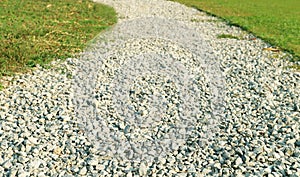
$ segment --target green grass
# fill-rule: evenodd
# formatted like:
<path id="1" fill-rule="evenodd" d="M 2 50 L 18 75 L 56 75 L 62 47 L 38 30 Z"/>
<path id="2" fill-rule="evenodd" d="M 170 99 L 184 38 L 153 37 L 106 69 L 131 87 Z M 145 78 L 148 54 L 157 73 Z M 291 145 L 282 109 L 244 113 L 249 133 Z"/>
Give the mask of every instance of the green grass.
<path id="1" fill-rule="evenodd" d="M 103 5 L 94 3 L 88 0 L 0 0 L 0 77 L 11 75 L 17 72 L 23 72 L 37 65 L 46 66 L 46 64 L 55 59 L 63 59 L 74 56 L 84 49 L 87 45 L 88 41 L 92 40 L 97 34 L 115 23 L 117 19 L 115 11 L 110 7 Z"/>
<path id="2" fill-rule="evenodd" d="M 234 39 L 238 39 L 236 40 L 241 39 L 239 37 L 229 34 L 221 34 L 216 37 L 220 39 L 223 38 Z"/>
<path id="3" fill-rule="evenodd" d="M 300 1 L 298 0 L 224 0 L 173 0 L 209 13 L 210 14 L 215 15 L 224 19 L 230 24 L 239 26 L 248 31 L 249 31 L 273 45 L 277 46 L 293 54 L 299 61 L 300 51 Z"/>

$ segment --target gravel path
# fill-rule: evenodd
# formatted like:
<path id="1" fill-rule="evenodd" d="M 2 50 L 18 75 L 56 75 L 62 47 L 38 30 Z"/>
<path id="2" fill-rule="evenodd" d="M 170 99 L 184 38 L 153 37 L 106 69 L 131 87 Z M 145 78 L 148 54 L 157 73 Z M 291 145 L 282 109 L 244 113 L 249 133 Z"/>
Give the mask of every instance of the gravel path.
<path id="1" fill-rule="evenodd" d="M 115 7 L 119 15 L 119 22 L 111 29 L 99 35 L 89 49 L 82 53 L 80 58 L 69 58 L 65 62 L 55 61 L 51 69 L 38 68 L 31 73 L 17 76 L 9 87 L 0 92 L 0 176 L 162 176 L 300 176 L 300 140 L 299 136 L 300 100 L 300 73 L 289 69 L 288 55 L 284 53 L 274 53 L 263 50 L 269 45 L 236 27 L 231 27 L 214 17 L 176 3 L 160 0 L 143 1 L 139 0 L 95 0 Z M 232 34 L 239 39 L 226 39 L 217 37 L 222 34 Z"/>

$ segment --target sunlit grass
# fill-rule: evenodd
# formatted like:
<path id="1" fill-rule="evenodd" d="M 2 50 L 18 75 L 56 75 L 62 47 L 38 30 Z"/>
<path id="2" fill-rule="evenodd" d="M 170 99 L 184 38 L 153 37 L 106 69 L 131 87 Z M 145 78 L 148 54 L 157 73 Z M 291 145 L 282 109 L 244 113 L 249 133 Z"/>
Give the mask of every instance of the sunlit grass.
<path id="1" fill-rule="evenodd" d="M 173 0 L 190 6 L 191 6 L 222 18 L 226 20 L 231 24 L 239 26 L 246 30 L 251 32 L 273 45 L 291 53 L 299 60 L 300 52 L 300 0 L 249 0 L 245 1 L 239 0 Z"/>
<path id="2" fill-rule="evenodd" d="M 0 0 L 0 77 L 10 75 L 17 72 L 22 72 L 38 64 L 43 66 L 54 59 L 63 59 L 73 56 L 83 50 L 87 45 L 87 43 L 103 30 L 116 23 L 116 12 L 110 7 L 92 2 L 88 0 Z"/>

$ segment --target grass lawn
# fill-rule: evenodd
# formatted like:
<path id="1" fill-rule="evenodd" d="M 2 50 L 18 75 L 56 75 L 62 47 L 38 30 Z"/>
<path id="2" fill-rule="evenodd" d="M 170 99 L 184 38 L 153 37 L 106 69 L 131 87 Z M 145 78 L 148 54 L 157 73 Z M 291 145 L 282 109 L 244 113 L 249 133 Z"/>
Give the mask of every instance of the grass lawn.
<path id="1" fill-rule="evenodd" d="M 117 19 L 114 9 L 104 5 L 94 3 L 88 0 L 0 0 L 0 78 L 18 72 L 23 72 L 38 64 L 43 66 L 53 59 L 63 59 L 73 56 L 84 49 L 89 41 L 95 37 L 99 32 L 114 24 Z"/>
<path id="2" fill-rule="evenodd" d="M 300 54 L 300 0 L 226 0 L 173 0 L 209 13 L 223 18 L 231 24 L 239 26 L 248 31 L 249 31 L 273 45 L 290 52 L 295 55 L 295 60 L 299 60 Z"/>

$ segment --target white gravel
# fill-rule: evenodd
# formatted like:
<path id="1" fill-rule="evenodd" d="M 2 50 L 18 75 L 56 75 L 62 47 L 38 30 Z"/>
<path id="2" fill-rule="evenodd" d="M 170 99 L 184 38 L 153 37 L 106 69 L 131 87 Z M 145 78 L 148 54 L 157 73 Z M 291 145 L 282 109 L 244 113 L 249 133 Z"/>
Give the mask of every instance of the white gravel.
<path id="1" fill-rule="evenodd" d="M 300 139 L 299 135 L 300 103 L 300 73 L 288 68 L 290 55 L 283 53 L 274 53 L 263 50 L 268 44 L 236 27 L 231 27 L 216 18 L 174 2 L 159 0 L 144 1 L 140 0 L 97 0 L 97 2 L 105 3 L 114 7 L 118 13 L 119 21 L 114 27 L 98 36 L 91 47 L 81 54 L 80 58 L 69 58 L 65 62 L 55 61 L 51 69 L 38 68 L 31 73 L 17 76 L 7 88 L 0 92 L 0 176 L 230 176 L 300 176 Z M 230 34 L 240 39 L 218 39 L 219 34 Z"/>

